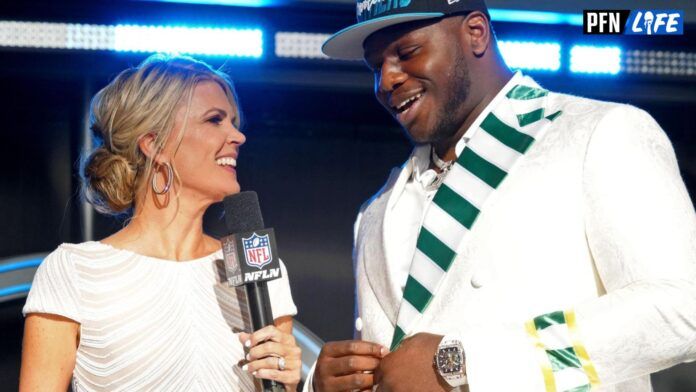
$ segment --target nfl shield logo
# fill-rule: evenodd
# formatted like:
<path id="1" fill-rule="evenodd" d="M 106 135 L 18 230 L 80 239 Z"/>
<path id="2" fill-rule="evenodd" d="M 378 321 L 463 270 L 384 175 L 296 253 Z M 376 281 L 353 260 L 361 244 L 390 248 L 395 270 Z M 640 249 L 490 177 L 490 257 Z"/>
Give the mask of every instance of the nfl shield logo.
<path id="1" fill-rule="evenodd" d="M 255 233 L 249 238 L 242 238 L 243 245 L 246 262 L 249 266 L 261 269 L 272 262 L 272 257 L 270 243 L 268 234 L 260 236 Z"/>

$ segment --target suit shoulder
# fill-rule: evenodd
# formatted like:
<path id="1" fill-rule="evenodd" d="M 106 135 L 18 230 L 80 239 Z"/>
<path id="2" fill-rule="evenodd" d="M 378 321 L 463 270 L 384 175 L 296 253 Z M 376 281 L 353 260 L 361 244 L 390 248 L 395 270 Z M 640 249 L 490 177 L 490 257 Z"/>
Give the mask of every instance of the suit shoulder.
<path id="1" fill-rule="evenodd" d="M 564 133 L 568 136 L 584 144 L 589 142 L 589 140 L 598 128 L 604 128 L 606 124 L 614 124 L 618 122 L 630 123 L 638 121 L 642 122 L 649 121 L 655 122 L 650 115 L 643 110 L 629 104 L 591 99 L 562 93 L 550 93 L 545 110 L 548 115 L 560 112 L 561 114 L 554 121 L 556 131 Z"/>
<path id="2" fill-rule="evenodd" d="M 612 111 L 643 111 L 631 105 L 618 102 L 605 101 L 582 97 L 569 94 L 553 92 L 549 94 L 549 101 L 546 111 L 550 114 L 559 110 L 563 113 L 565 117 L 573 117 L 590 116 L 600 118 Z"/>

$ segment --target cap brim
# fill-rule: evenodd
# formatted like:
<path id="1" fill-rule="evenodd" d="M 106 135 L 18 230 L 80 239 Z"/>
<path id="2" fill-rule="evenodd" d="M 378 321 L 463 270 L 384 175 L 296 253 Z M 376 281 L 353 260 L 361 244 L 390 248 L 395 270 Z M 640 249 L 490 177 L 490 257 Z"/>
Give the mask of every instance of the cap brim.
<path id="1" fill-rule="evenodd" d="M 336 33 L 326 40 L 322 46 L 323 53 L 332 58 L 343 60 L 357 60 L 362 59 L 364 54 L 363 45 L 365 39 L 375 32 L 384 28 L 394 25 L 406 22 L 442 17 L 445 13 L 437 12 L 431 12 L 429 13 L 411 13 L 397 14 L 373 19 L 350 26 Z"/>

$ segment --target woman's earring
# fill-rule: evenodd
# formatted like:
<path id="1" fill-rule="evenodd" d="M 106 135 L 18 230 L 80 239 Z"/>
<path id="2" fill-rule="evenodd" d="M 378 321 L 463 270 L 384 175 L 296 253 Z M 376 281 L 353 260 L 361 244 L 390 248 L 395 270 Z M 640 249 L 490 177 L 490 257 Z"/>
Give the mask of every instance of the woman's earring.
<path id="1" fill-rule="evenodd" d="M 159 190 L 157 188 L 157 178 L 156 173 L 153 173 L 151 186 L 154 193 L 158 195 L 162 195 L 167 193 L 170 189 L 173 179 L 173 171 L 172 167 L 169 162 L 165 162 L 159 165 L 165 165 L 167 169 L 166 183 L 163 189 Z"/>

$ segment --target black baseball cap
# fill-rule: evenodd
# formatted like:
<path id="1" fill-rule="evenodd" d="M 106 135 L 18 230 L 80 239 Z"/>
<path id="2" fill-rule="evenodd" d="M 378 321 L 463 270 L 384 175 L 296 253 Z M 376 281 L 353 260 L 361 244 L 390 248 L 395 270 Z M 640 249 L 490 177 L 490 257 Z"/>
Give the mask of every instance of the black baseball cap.
<path id="1" fill-rule="evenodd" d="M 363 43 L 373 33 L 384 28 L 398 24 L 413 21 L 444 17 L 452 14 L 476 11 L 484 12 L 488 16 L 487 8 L 484 0 L 357 0 L 356 8 L 357 16 L 357 23 L 341 30 L 325 41 L 322 47 L 323 53 L 332 58 L 347 60 L 363 59 Z"/>

